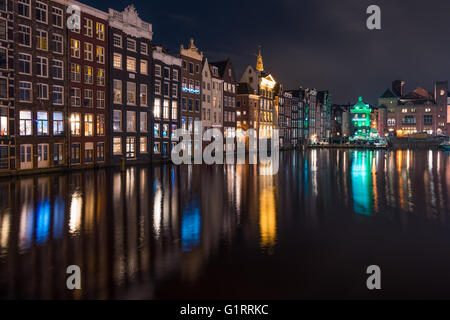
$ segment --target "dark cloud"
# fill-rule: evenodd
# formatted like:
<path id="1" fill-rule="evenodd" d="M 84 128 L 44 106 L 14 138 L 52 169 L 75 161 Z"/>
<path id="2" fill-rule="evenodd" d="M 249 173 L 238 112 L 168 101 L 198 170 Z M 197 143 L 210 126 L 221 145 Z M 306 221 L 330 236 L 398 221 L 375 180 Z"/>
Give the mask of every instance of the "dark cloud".
<path id="1" fill-rule="evenodd" d="M 299 86 L 331 90 L 334 101 L 338 103 L 352 102 L 360 95 L 373 104 L 392 80 L 399 78 L 406 81 L 408 91 L 419 85 L 432 90 L 435 81 L 448 79 L 450 74 L 450 18 L 450 1 L 438 0 L 370 0 L 324 0 L 192 1 L 135 0 L 134 4 L 143 19 L 152 23 L 156 42 L 164 44 L 176 53 L 181 43 L 187 44 L 190 37 L 195 37 L 197 45 L 211 61 L 231 56 L 239 76 L 247 64 L 255 64 L 255 55 L 259 44 L 263 45 L 264 64 L 287 89 Z M 366 29 L 366 8 L 373 4 L 380 5 L 382 13 L 382 31 L 370 31 Z M 128 5 L 128 1 L 116 0 L 104 1 L 84 1 L 105 11 L 109 6 L 121 10 Z"/>

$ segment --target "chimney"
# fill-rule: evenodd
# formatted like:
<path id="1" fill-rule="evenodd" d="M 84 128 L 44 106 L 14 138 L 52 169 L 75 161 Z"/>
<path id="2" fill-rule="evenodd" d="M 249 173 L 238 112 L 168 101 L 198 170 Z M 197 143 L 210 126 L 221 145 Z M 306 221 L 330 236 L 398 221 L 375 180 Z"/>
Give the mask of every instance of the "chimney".
<path id="1" fill-rule="evenodd" d="M 392 89 L 393 93 L 397 95 L 398 97 L 402 97 L 404 94 L 404 88 L 405 82 L 402 80 L 396 80 L 392 82 Z"/>

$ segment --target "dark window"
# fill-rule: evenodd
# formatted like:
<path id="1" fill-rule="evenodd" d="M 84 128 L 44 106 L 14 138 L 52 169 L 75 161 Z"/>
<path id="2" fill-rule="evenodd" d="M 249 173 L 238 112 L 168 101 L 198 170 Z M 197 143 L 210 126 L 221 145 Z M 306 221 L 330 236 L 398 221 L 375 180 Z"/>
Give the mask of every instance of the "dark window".
<path id="1" fill-rule="evenodd" d="M 432 125 L 433 121 L 433 116 L 431 115 L 424 115 L 424 124 L 427 125 Z"/>
<path id="2" fill-rule="evenodd" d="M 189 73 L 193 74 L 194 72 L 194 67 L 193 63 L 189 63 Z"/>
<path id="3" fill-rule="evenodd" d="M 185 111 L 186 111 L 186 98 L 182 98 L 182 110 Z"/>
<path id="4" fill-rule="evenodd" d="M 193 109 L 193 100 L 191 99 L 189 99 L 189 111 L 192 111 Z"/>
<path id="5" fill-rule="evenodd" d="M 405 124 L 416 124 L 416 120 L 414 116 L 412 115 L 406 115 L 403 119 L 402 123 Z"/>
<path id="6" fill-rule="evenodd" d="M 71 161 L 73 163 L 80 163 L 80 144 L 72 144 Z"/>
<path id="7" fill-rule="evenodd" d="M 1 48 L 0 51 L 0 68 L 3 69 L 7 69 L 7 53 L 6 49 Z"/>
<path id="8" fill-rule="evenodd" d="M 199 105 L 199 103 L 200 105 L 199 100 L 195 100 L 195 112 L 199 112 L 200 108 Z"/>
<path id="9" fill-rule="evenodd" d="M 104 161 L 104 143 L 102 142 L 100 143 L 98 143 L 97 150 L 97 161 Z"/>

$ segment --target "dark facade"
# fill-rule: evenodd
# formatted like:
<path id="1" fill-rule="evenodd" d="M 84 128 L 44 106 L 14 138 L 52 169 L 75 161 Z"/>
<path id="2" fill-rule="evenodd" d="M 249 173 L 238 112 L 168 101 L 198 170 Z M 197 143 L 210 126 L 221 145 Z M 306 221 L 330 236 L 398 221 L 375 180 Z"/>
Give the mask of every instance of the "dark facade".
<path id="1" fill-rule="evenodd" d="M 249 84 L 245 83 L 239 83 L 237 87 L 237 102 L 236 106 L 237 120 L 237 130 L 241 129 L 245 130 L 258 128 L 258 116 L 259 96 L 255 92 L 255 91 Z"/>
<path id="2" fill-rule="evenodd" d="M 191 132 L 194 132 L 194 121 L 201 121 L 201 100 L 202 92 L 201 88 L 202 76 L 202 71 L 203 53 L 199 52 L 193 41 L 192 37 L 188 46 L 186 49 L 181 44 L 180 53 L 180 58 L 182 59 L 181 78 L 181 127 Z M 185 146 L 189 155 L 193 155 L 193 148 L 197 147 L 201 148 L 201 145 L 195 146 L 193 141 L 192 143 Z"/>
<path id="3" fill-rule="evenodd" d="M 236 127 L 236 88 L 237 84 L 234 70 L 230 57 L 224 61 L 210 63 L 212 64 L 210 65 L 217 66 L 220 78 L 223 80 L 223 125 L 224 137 L 231 135 L 233 137 L 235 137 Z"/>
<path id="4" fill-rule="evenodd" d="M 15 110 L 14 87 L 15 61 L 14 46 L 14 25 L 13 20 L 8 18 L 14 13 L 13 1 L 0 1 L 0 172 L 7 172 L 11 169 L 16 169 L 15 156 L 15 138 L 16 134 L 15 125 Z"/>
<path id="5" fill-rule="evenodd" d="M 300 103 L 298 98 L 293 96 L 292 97 L 292 93 L 290 93 L 291 97 L 291 103 L 292 107 L 291 112 L 291 127 L 292 145 L 295 147 L 299 145 L 301 129 L 300 130 L 300 126 L 302 123 L 302 111 Z"/>
<path id="6" fill-rule="evenodd" d="M 152 137 L 152 160 L 161 160 L 169 158 L 175 142 L 170 142 L 174 131 L 180 127 L 180 112 L 181 90 L 180 82 L 181 74 L 181 59 L 171 55 L 162 46 L 154 46 L 152 51 L 153 57 L 153 79 L 152 83 L 153 101 L 152 128 L 153 128 Z"/>
<path id="7" fill-rule="evenodd" d="M 15 72 L 14 87 L 14 114 L 10 111 L 9 118 L 15 117 L 14 122 L 10 121 L 11 126 L 10 131 L 16 147 L 10 149 L 11 160 L 10 165 L 11 169 L 26 170 L 64 166 L 67 162 L 67 117 L 67 88 L 66 84 L 67 76 L 65 71 L 67 66 L 65 8 L 62 4 L 52 1 L 14 0 L 14 60 L 13 64 Z"/>
<path id="8" fill-rule="evenodd" d="M 288 147 L 292 146 L 292 132 L 291 128 L 292 114 L 292 94 L 288 92 L 284 92 L 282 91 L 279 98 L 278 122 L 279 130 L 280 147 Z"/>
<path id="9" fill-rule="evenodd" d="M 110 134 L 110 164 L 118 164 L 123 158 L 128 163 L 149 163 L 151 159 L 151 126 L 152 112 L 155 108 L 152 104 L 151 86 L 152 70 L 152 26 L 139 18 L 135 8 L 131 4 L 121 12 L 109 8 L 109 58 L 111 62 L 109 70 L 110 86 L 110 118 L 109 124 Z"/>
<path id="10" fill-rule="evenodd" d="M 70 73 L 68 115 L 70 132 L 68 140 L 70 167 L 86 167 L 104 165 L 108 157 L 108 145 L 107 137 L 109 133 L 108 127 L 109 95 L 108 66 L 110 61 L 108 55 L 107 13 L 81 4 L 76 4 L 81 6 L 81 13 L 80 28 L 68 30 L 68 43 L 69 69 Z"/>
<path id="11" fill-rule="evenodd" d="M 346 105 L 340 105 L 334 104 L 332 106 L 331 129 L 331 142 L 342 142 L 343 140 L 341 139 L 345 138 L 345 136 L 343 128 L 344 118 L 345 118 L 344 113 L 349 113 L 352 106 L 350 104 Z"/>
<path id="12" fill-rule="evenodd" d="M 322 141 L 329 140 L 331 133 L 331 97 L 329 91 L 324 90 L 322 91 L 318 91 L 317 96 L 317 114 L 316 127 L 317 139 Z"/>

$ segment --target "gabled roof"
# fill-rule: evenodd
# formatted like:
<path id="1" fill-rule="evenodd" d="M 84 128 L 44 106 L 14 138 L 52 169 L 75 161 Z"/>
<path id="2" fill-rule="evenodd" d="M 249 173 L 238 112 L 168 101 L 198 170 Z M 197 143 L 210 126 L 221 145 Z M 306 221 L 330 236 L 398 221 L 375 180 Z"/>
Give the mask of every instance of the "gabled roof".
<path id="1" fill-rule="evenodd" d="M 417 87 L 415 90 L 407 94 L 404 98 L 407 99 L 417 99 L 421 100 L 423 99 L 428 100 L 432 100 L 434 99 L 432 94 L 428 91 L 424 89 L 421 87 Z"/>
<path id="2" fill-rule="evenodd" d="M 218 68 L 219 74 L 223 79 L 224 73 L 225 75 L 225 70 L 228 63 L 229 59 L 228 59 L 224 61 L 212 62 L 209 64 L 216 66 Z"/>
<path id="3" fill-rule="evenodd" d="M 387 88 L 385 92 L 379 97 L 382 98 L 398 98 L 393 92 L 390 88 Z"/>

